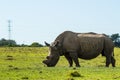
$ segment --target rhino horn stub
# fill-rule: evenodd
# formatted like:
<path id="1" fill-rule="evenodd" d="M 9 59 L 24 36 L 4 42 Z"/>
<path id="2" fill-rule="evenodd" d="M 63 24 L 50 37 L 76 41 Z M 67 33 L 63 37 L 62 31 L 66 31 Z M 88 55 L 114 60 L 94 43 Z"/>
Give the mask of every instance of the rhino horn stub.
<path id="1" fill-rule="evenodd" d="M 43 63 L 46 64 L 47 64 L 45 59 L 44 61 L 43 59 Z"/>
<path id="2" fill-rule="evenodd" d="M 48 60 L 43 60 L 43 63 L 48 66 L 49 64 L 48 65 Z"/>

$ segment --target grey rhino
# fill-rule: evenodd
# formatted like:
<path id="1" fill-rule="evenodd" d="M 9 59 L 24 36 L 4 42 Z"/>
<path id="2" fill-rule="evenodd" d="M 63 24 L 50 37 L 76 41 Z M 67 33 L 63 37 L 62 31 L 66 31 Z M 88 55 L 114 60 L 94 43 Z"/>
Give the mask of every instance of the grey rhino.
<path id="1" fill-rule="evenodd" d="M 45 43 L 48 47 L 49 45 L 49 51 L 50 49 L 49 55 L 45 58 L 48 58 L 42 62 L 47 65 L 49 67 L 54 67 L 57 63 L 60 57 L 60 56 L 64 55 L 67 60 L 68 60 L 70 68 L 71 66 L 72 68 L 73 62 L 74 61 L 76 65 L 76 67 L 80 67 L 80 65 L 78 59 L 79 58 L 88 60 L 91 59 L 96 58 L 100 53 L 101 55 L 106 57 L 106 67 L 109 67 L 110 62 L 114 68 L 115 67 L 114 50 L 114 45 L 112 41 L 109 37 L 104 34 L 99 34 L 91 32 L 87 33 L 77 33 L 70 31 L 66 31 L 62 33 L 55 39 L 55 41 L 53 43 L 49 44 L 46 42 Z"/>

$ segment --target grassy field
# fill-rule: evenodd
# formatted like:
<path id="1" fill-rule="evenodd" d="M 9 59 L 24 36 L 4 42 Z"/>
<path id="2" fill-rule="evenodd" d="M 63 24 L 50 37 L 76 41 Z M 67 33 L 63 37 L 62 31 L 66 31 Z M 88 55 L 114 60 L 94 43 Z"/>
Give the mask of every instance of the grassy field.
<path id="1" fill-rule="evenodd" d="M 57 67 L 46 67 L 42 62 L 45 58 L 46 57 L 48 52 L 48 48 L 47 47 L 37 48 L 26 47 L 10 48 L 6 47 L 2 48 L 1 46 L 0 51 L 0 80 L 120 80 L 120 48 L 115 48 L 115 55 L 116 63 L 116 67 L 114 68 L 110 66 L 109 68 L 104 67 L 105 63 L 105 57 L 102 57 L 101 55 L 94 59 L 90 60 L 85 60 L 79 59 L 81 66 L 80 68 L 72 67 L 70 68 L 69 69 L 67 60 L 62 56 L 61 56 L 59 61 L 56 66 Z"/>

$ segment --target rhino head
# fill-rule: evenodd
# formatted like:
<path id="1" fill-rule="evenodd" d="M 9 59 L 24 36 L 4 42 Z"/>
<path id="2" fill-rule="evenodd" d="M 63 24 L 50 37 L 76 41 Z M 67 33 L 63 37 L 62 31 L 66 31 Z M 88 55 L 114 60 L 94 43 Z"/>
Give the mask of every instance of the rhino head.
<path id="1" fill-rule="evenodd" d="M 57 63 L 59 59 L 60 56 L 58 47 L 59 45 L 59 41 L 56 41 L 51 44 L 47 44 L 49 43 L 45 42 L 46 46 L 50 47 L 49 48 L 49 54 L 46 58 L 46 60 L 43 60 L 43 63 L 47 65 L 49 67 L 54 67 Z"/>

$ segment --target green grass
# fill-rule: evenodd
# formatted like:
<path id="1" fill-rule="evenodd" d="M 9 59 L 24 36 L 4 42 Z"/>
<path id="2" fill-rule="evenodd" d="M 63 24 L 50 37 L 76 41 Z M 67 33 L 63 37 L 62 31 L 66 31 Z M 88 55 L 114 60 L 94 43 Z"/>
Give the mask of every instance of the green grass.
<path id="1" fill-rule="evenodd" d="M 109 68 L 104 67 L 105 63 L 105 58 L 101 56 L 101 55 L 96 58 L 91 60 L 87 60 L 79 59 L 81 66 L 80 68 L 72 67 L 70 68 L 69 69 L 67 60 L 62 56 L 61 56 L 59 61 L 56 66 L 57 67 L 47 67 L 41 62 L 44 60 L 48 53 L 48 48 L 46 47 L 40 48 L 22 47 L 15 47 L 11 48 L 5 47 L 2 48 L 1 46 L 0 51 L 0 80 L 120 80 L 120 48 L 115 48 L 115 55 L 116 63 L 116 67 L 114 68 L 110 66 Z"/>

